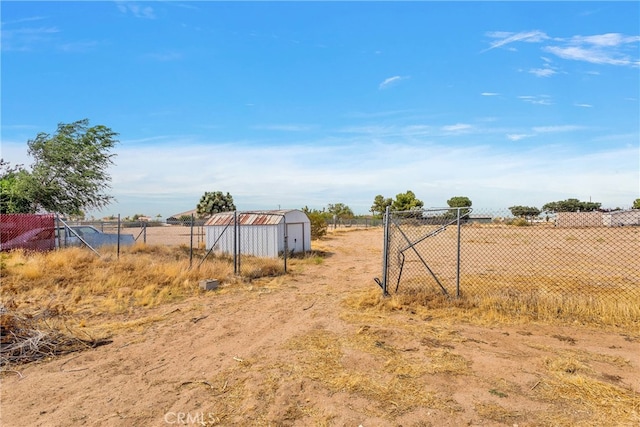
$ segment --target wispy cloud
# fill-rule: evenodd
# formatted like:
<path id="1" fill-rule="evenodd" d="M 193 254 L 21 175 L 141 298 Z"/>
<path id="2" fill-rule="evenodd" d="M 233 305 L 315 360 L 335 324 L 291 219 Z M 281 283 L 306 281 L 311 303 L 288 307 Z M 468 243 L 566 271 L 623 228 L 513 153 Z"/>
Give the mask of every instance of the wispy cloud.
<path id="1" fill-rule="evenodd" d="M 390 197 L 405 190 L 406 181 L 414 183 L 411 188 L 428 206 L 442 205 L 451 195 L 454 188 L 462 188 L 477 206 L 508 206 L 509 198 L 525 192 L 532 198 L 529 203 L 542 203 L 555 198 L 556 194 L 580 194 L 586 187 L 599 202 L 619 204 L 637 192 L 633 184 L 638 179 L 637 148 L 618 149 L 585 156 L 567 151 L 565 147 L 547 146 L 503 152 L 486 147 L 453 147 L 442 144 L 409 144 L 385 142 L 369 142 L 365 151 L 357 141 L 347 142 L 336 147 L 310 143 L 277 147 L 265 147 L 240 143 L 198 143 L 183 141 L 178 144 L 139 146 L 121 145 L 113 175 L 113 188 L 115 197 L 120 201 L 142 197 L 146 200 L 172 199 L 172 211 L 162 213 L 168 215 L 182 210 L 182 205 L 177 206 L 175 199 L 182 198 L 185 210 L 193 207 L 203 192 L 218 189 L 231 192 L 239 209 L 261 209 L 278 207 L 297 208 L 304 206 L 320 207 L 342 200 L 359 213 L 367 212 L 376 193 Z M 128 214 L 121 206 L 110 206 L 108 212 Z M 388 178 L 398 174 L 400 169 L 403 178 L 400 182 Z M 541 195 L 535 196 L 532 186 L 533 181 Z M 216 168 L 211 167 L 211 158 L 216 158 Z M 153 159 L 141 164 L 139 158 Z M 148 209 L 148 204 L 133 209 Z M 459 171 L 451 178 L 450 170 Z M 200 171 L 195 179 L 192 170 Z"/>
<path id="2" fill-rule="evenodd" d="M 507 134 L 506 136 L 509 140 L 514 141 L 518 141 L 532 136 L 534 135 L 526 134 Z"/>
<path id="3" fill-rule="evenodd" d="M 584 103 L 575 103 L 574 106 L 586 108 L 590 108 L 594 106 L 593 105 Z"/>
<path id="4" fill-rule="evenodd" d="M 37 21 L 45 19 L 44 17 L 40 16 L 31 16 L 33 17 L 28 17 L 17 19 L 10 21 L 2 21 L 1 24 L 4 27 L 8 25 L 18 24 L 26 22 L 30 22 Z"/>
<path id="5" fill-rule="evenodd" d="M 484 96 L 498 96 L 499 94 L 500 93 L 488 92 L 482 92 L 481 95 Z"/>
<path id="6" fill-rule="evenodd" d="M 540 95 L 534 96 L 527 95 L 523 96 L 518 96 L 518 99 L 520 99 L 525 102 L 528 103 L 536 105 L 552 105 L 551 97 L 547 95 Z"/>
<path id="7" fill-rule="evenodd" d="M 392 85 L 397 84 L 399 81 L 408 79 L 410 77 L 408 76 L 394 76 L 386 79 L 382 82 L 379 85 L 379 89 L 385 89 L 391 86 Z"/>
<path id="8" fill-rule="evenodd" d="M 136 3 L 127 1 L 116 1 L 116 5 L 119 11 L 125 14 L 130 14 L 137 18 L 152 19 L 156 18 L 154 10 L 151 6 L 142 6 Z"/>
<path id="9" fill-rule="evenodd" d="M 567 132 L 581 130 L 586 129 L 582 126 L 574 125 L 557 125 L 555 126 L 540 126 L 531 128 L 538 133 L 548 133 Z"/>
<path id="10" fill-rule="evenodd" d="M 542 50 L 563 59 L 581 61 L 597 64 L 604 64 L 622 66 L 640 66 L 640 59 L 637 54 L 640 41 L 640 36 L 630 36 L 618 33 L 608 33 L 588 36 L 578 35 L 568 38 L 552 37 L 538 30 L 514 33 L 510 32 L 487 32 L 486 36 L 494 40 L 489 43 L 490 47 L 481 52 L 486 52 L 493 49 L 521 42 L 534 43 L 543 43 Z M 532 74 L 542 77 L 548 77 L 556 73 L 542 69 L 533 69 Z"/>
<path id="11" fill-rule="evenodd" d="M 86 52 L 90 51 L 94 49 L 98 46 L 98 42 L 94 41 L 77 41 L 79 42 L 67 43 L 61 44 L 56 47 L 60 51 L 70 53 L 79 53 Z"/>
<path id="12" fill-rule="evenodd" d="M 456 133 L 468 132 L 468 131 L 472 130 L 473 126 L 469 124 L 460 123 L 456 123 L 458 124 L 442 126 L 441 130 L 445 132 Z"/>
<path id="13" fill-rule="evenodd" d="M 41 27 L 27 27 L 15 29 L 5 29 L 5 25 L 2 26 L 1 36 L 2 40 L 1 47 L 2 51 L 30 51 L 35 49 L 42 45 L 54 41 L 54 35 L 61 31 L 55 26 Z"/>
<path id="14" fill-rule="evenodd" d="M 550 38 L 542 31 L 535 30 L 533 31 L 527 31 L 515 33 L 511 32 L 503 32 L 499 31 L 491 32 L 487 32 L 486 36 L 497 40 L 490 42 L 490 47 L 481 52 L 485 52 L 493 49 L 511 44 L 517 42 L 537 43 Z"/>
<path id="15" fill-rule="evenodd" d="M 547 46 L 542 49 L 564 59 L 583 61 L 596 64 L 603 64 L 625 66 L 640 66 L 640 61 L 638 58 L 633 58 L 619 51 L 602 49 L 599 45 L 590 47 L 582 45 L 566 45 L 564 46 Z"/>
<path id="16" fill-rule="evenodd" d="M 542 68 L 530 69 L 528 72 L 538 77 L 549 77 L 557 73 L 556 71 L 549 67 L 546 67 Z"/>

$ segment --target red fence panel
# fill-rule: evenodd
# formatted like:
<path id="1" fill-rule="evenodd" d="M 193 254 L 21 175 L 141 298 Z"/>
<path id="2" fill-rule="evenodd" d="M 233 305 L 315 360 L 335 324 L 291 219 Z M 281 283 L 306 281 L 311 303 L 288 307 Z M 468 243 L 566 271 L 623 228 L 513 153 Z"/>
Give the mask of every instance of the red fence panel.
<path id="1" fill-rule="evenodd" d="M 6 250 L 21 249 L 39 251 L 51 250 L 55 248 L 55 214 L 4 214 L 0 216 L 0 250 L 4 251 Z"/>

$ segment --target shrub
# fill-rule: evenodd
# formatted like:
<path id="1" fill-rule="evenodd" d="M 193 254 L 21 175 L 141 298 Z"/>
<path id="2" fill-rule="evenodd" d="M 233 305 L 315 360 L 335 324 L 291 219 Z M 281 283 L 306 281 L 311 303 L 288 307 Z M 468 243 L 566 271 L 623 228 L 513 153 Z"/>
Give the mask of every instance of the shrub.
<path id="1" fill-rule="evenodd" d="M 311 232 L 311 239 L 316 240 L 326 235 L 327 231 L 327 224 L 325 218 L 321 213 L 317 212 L 308 212 L 307 215 L 310 220 Z"/>

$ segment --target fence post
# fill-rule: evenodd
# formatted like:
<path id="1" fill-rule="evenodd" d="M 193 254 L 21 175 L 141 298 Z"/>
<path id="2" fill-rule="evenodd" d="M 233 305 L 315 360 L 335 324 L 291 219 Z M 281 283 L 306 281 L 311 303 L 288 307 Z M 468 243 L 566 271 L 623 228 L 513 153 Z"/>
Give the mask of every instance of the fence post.
<path id="1" fill-rule="evenodd" d="M 54 243 L 54 247 L 56 244 L 55 240 L 57 239 L 57 249 L 62 249 L 61 232 L 60 227 L 59 216 L 57 213 L 55 216 L 55 222 Z"/>
<path id="2" fill-rule="evenodd" d="M 457 209 L 457 261 L 456 284 L 456 297 L 459 298 L 460 296 L 460 276 L 461 254 L 461 209 L 459 206 Z"/>
<path id="3" fill-rule="evenodd" d="M 120 245 L 121 227 L 121 221 L 120 214 L 118 214 L 118 218 L 117 235 L 117 258 L 119 258 L 120 252 Z"/>
<path id="4" fill-rule="evenodd" d="M 194 215 L 192 212 L 191 216 L 190 233 L 190 268 L 192 267 L 193 251 L 193 239 L 194 219 Z"/>
<path id="5" fill-rule="evenodd" d="M 383 256 L 383 261 L 382 284 L 383 296 L 388 296 L 387 288 L 388 276 L 388 266 L 389 244 L 389 234 L 390 212 L 390 206 L 387 206 L 385 212 L 383 220 L 384 231 Z"/>
<path id="6" fill-rule="evenodd" d="M 237 230 L 238 226 L 237 221 L 237 211 L 234 211 L 233 216 L 233 254 L 234 274 L 237 275 L 238 273 L 237 253 L 238 245 L 238 235 Z"/>
<path id="7" fill-rule="evenodd" d="M 284 271 L 286 274 L 287 270 L 287 263 L 288 243 L 288 234 L 287 229 L 286 218 L 287 217 L 283 216 L 284 230 Z"/>

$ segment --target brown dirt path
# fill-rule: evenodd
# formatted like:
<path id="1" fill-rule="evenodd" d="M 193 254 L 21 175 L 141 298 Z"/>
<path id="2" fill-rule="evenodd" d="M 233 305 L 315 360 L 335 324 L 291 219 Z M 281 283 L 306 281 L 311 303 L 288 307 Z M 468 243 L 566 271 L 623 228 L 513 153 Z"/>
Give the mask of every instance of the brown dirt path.
<path id="1" fill-rule="evenodd" d="M 593 419 L 601 420 L 604 409 L 553 400 L 559 385 L 558 376 L 579 373 L 619 390 L 629 390 L 637 395 L 640 390 L 639 336 L 579 327 L 538 325 L 482 326 L 461 324 L 409 310 L 381 311 L 345 303 L 345 298 L 361 294 L 365 299 L 376 287 L 373 278 L 381 273 L 381 230 L 375 229 L 333 234 L 317 245 L 329 255 L 317 264 L 307 261 L 292 265 L 292 273 L 286 277 L 228 287 L 174 304 L 136 313 L 140 324 L 114 336 L 111 344 L 48 361 L 19 367 L 20 372 L 3 374 L 0 421 L 2 426 L 167 426 L 172 425 L 357 426 L 456 426 L 461 425 L 506 426 L 563 425 L 588 425 Z M 628 425 L 629 420 L 640 420 L 637 405 L 633 414 L 609 425 Z"/>

